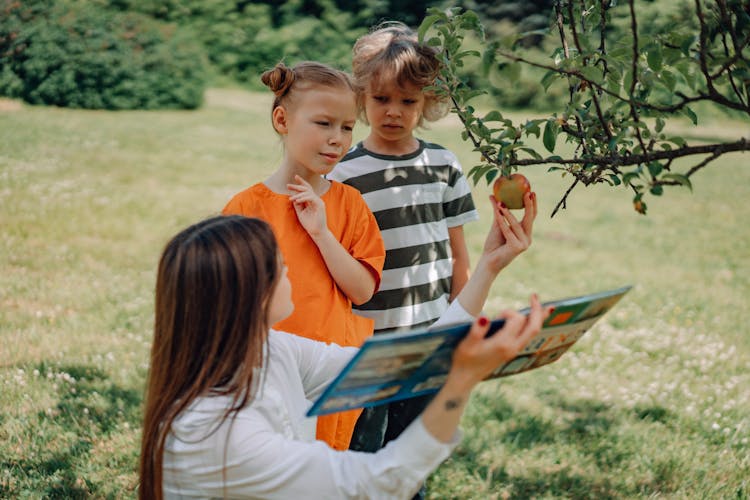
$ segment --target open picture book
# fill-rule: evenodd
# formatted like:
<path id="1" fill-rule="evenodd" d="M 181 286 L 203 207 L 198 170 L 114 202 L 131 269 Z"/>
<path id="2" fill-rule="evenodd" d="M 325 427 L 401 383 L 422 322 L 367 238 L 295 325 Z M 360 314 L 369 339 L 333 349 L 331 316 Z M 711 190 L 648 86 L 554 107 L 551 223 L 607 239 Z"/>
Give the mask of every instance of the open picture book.
<path id="1" fill-rule="evenodd" d="M 458 343 L 469 331 L 471 323 L 465 323 L 439 327 L 376 335 L 366 340 L 359 351 L 334 379 L 309 409 L 307 416 L 327 414 L 356 408 L 373 406 L 411 397 L 437 392 L 444 383 L 451 365 L 452 353 Z M 556 307 L 540 331 L 515 357 L 497 368 L 487 379 L 513 375 L 555 362 L 630 290 L 631 285 L 617 289 L 544 303 Z M 504 319 L 492 320 L 488 336 L 503 327 Z M 520 311 L 527 314 L 528 308 Z"/>

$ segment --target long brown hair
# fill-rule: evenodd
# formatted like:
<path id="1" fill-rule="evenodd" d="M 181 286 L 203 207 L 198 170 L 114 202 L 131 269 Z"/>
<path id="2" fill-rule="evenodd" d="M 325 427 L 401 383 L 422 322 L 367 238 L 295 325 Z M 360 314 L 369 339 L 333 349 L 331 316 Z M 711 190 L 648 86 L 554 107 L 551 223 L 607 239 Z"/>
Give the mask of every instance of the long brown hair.
<path id="1" fill-rule="evenodd" d="M 269 300 L 280 275 L 277 243 L 268 224 L 260 220 L 241 216 L 217 216 L 198 223 L 180 232 L 166 245 L 159 263 L 156 284 L 154 335 L 146 393 L 140 465 L 140 486 L 139 495 L 141 499 L 162 499 L 163 459 L 165 443 L 173 421 L 196 397 L 210 393 L 232 395 L 232 402 L 223 419 L 230 418 L 249 403 L 252 397 L 254 370 L 263 365 L 264 347 L 267 336 Z"/>

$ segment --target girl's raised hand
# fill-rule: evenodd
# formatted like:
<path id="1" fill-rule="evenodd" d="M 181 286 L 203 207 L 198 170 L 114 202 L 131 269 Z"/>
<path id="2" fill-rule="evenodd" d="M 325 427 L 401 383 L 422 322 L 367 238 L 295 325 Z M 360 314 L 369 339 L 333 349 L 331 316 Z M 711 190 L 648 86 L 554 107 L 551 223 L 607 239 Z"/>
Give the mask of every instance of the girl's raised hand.
<path id="1" fill-rule="evenodd" d="M 325 205 L 323 201 L 315 192 L 312 186 L 299 175 L 295 175 L 296 184 L 289 183 L 286 188 L 294 193 L 289 197 L 292 203 L 299 221 L 308 234 L 314 237 L 327 230 L 327 223 Z"/>
<path id="2" fill-rule="evenodd" d="M 531 245 L 533 224 L 537 214 L 537 207 L 536 194 L 531 192 L 524 195 L 524 215 L 520 223 L 507 207 L 490 196 L 489 198 L 493 208 L 493 223 L 484 245 L 483 252 L 491 271 L 496 273 L 506 266 L 517 256 L 526 250 Z"/>

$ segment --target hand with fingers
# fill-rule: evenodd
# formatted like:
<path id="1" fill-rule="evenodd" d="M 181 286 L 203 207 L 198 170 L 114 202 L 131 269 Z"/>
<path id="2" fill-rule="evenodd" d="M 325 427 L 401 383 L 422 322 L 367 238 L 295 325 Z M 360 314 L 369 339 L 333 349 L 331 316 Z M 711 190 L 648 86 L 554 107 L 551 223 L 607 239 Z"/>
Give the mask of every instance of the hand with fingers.
<path id="1" fill-rule="evenodd" d="M 535 192 L 529 192 L 524 195 L 524 216 L 520 222 L 505 205 L 497 201 L 491 196 L 488 196 L 493 208 L 493 223 L 484 245 L 482 257 L 486 257 L 491 272 L 498 272 L 505 267 L 517 256 L 526 250 L 531 245 L 533 224 L 537 214 L 537 201 Z"/>
<path id="2" fill-rule="evenodd" d="M 475 320 L 468 334 L 458 345 L 453 354 L 451 366 L 446 382 L 422 414 L 422 421 L 429 432 L 437 439 L 443 442 L 449 442 L 457 437 L 455 433 L 473 389 L 499 366 L 515 357 L 519 352 L 541 328 L 543 322 L 550 314 L 551 308 L 542 306 L 536 294 L 531 296 L 531 308 L 527 316 L 515 311 L 504 311 L 499 315 L 506 320 L 504 326 L 493 335 L 487 338 L 490 321 L 483 316 Z"/>
<path id="3" fill-rule="evenodd" d="M 537 214 L 536 194 L 532 192 L 524 194 L 524 215 L 520 223 L 509 209 L 490 197 L 493 208 L 493 221 L 485 241 L 483 251 L 469 280 L 455 299 L 459 302 L 466 311 L 475 316 L 480 313 L 492 285 L 499 272 L 505 267 L 516 257 L 530 246 L 532 239 L 533 222 Z"/>
<path id="4" fill-rule="evenodd" d="M 504 310 L 497 316 L 505 320 L 503 327 L 491 336 L 487 338 L 490 322 L 484 315 L 478 318 L 467 335 L 459 344 L 454 352 L 451 371 L 456 377 L 463 378 L 470 384 L 475 384 L 489 376 L 498 366 L 514 358 L 519 352 L 541 328 L 544 321 L 551 314 L 552 306 L 542 307 L 537 294 L 532 294 L 530 301 L 531 307 L 528 316 L 514 310 Z"/>
<path id="5" fill-rule="evenodd" d="M 295 175 L 296 184 L 288 183 L 287 188 L 294 193 L 289 197 L 292 203 L 299 221 L 308 234 L 314 238 L 326 230 L 327 230 L 327 223 L 325 205 L 323 201 L 315 192 L 312 186 L 301 177 L 299 175 Z"/>

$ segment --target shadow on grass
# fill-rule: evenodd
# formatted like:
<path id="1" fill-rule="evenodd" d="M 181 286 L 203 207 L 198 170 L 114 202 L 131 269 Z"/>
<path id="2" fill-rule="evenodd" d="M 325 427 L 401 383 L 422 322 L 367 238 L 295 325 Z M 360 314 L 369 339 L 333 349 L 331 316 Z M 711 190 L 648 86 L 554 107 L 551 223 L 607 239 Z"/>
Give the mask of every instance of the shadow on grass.
<path id="1" fill-rule="evenodd" d="M 0 497 L 17 497 L 29 493 L 47 498 L 86 498 L 111 496 L 112 485 L 104 484 L 111 474 L 106 463 L 96 464 L 102 458 L 91 455 L 95 445 L 104 442 L 119 433 L 131 434 L 129 430 L 140 427 L 142 394 L 141 389 L 126 388 L 113 383 L 108 374 L 94 367 L 83 365 L 49 365 L 42 362 L 37 368 L 41 374 L 50 373 L 48 377 L 58 395 L 58 402 L 48 410 L 36 413 L 36 422 L 26 424 L 32 433 L 25 440 L 21 457 L 15 459 L 6 457 L 0 460 L 0 468 L 10 472 L 12 481 L 0 483 Z M 110 451 L 116 455 L 104 461 L 131 462 L 130 467 L 135 470 L 131 446 Z M 94 480 L 91 476 L 106 478 Z"/>
<path id="2" fill-rule="evenodd" d="M 24 490 L 0 489 L 3 498 L 10 498 L 21 495 L 21 493 L 31 493 L 40 495 L 44 498 L 57 499 L 79 499 L 90 498 L 98 492 L 98 487 L 86 480 L 79 477 L 76 471 L 76 461 L 87 456 L 92 446 L 89 441 L 80 441 L 64 450 L 45 454 L 44 458 L 36 459 L 23 459 L 16 461 L 3 460 L 0 464 L 1 469 L 8 471 L 19 479 L 23 478 Z"/>
<path id="3" fill-rule="evenodd" d="M 516 475 L 512 477 L 508 477 L 501 483 L 512 492 L 511 498 L 544 498 L 553 495 L 566 498 L 587 499 L 596 499 L 619 498 L 623 496 L 607 479 L 597 480 L 578 472 L 566 468 L 555 471 L 534 471 L 522 476 Z"/>
<path id="4" fill-rule="evenodd" d="M 579 498 L 625 498 L 656 493 L 669 494 L 679 488 L 679 464 L 673 460 L 655 460 L 649 474 L 637 481 L 619 480 L 620 472 L 636 468 L 643 445 L 631 430 L 622 430 L 638 422 L 660 426 L 673 424 L 674 417 L 669 410 L 658 405 L 638 407 L 632 410 L 616 409 L 600 401 L 588 400 L 569 400 L 559 393 L 549 392 L 540 395 L 554 415 L 551 419 L 517 410 L 504 398 L 496 394 L 479 396 L 476 414 L 472 416 L 472 425 L 476 434 L 474 446 L 459 451 L 459 458 L 465 470 L 474 472 L 478 477 L 487 478 L 491 490 L 499 493 L 510 492 L 512 498 L 554 497 Z M 552 453 L 562 453 L 569 457 L 561 463 L 529 468 L 521 473 L 515 472 L 511 475 L 502 467 L 488 467 L 483 453 L 496 442 L 502 443 L 505 449 L 502 453 L 534 456 Z M 500 426 L 496 428 L 486 427 L 490 420 L 496 420 Z M 571 467 L 571 459 L 577 464 Z M 589 474 L 585 471 L 599 471 Z"/>

